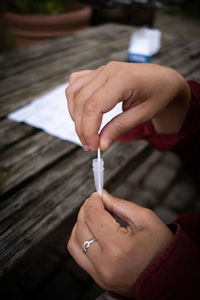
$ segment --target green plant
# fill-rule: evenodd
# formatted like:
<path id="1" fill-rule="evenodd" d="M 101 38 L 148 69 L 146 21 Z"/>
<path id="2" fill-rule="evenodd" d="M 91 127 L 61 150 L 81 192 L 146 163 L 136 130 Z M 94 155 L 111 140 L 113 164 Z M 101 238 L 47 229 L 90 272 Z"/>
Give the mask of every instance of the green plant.
<path id="1" fill-rule="evenodd" d="M 63 13 L 64 11 L 63 1 L 61 0 L 42 0 L 44 1 L 38 0 L 15 0 L 13 3 L 12 7 L 12 11 L 23 14 L 56 14 Z"/>

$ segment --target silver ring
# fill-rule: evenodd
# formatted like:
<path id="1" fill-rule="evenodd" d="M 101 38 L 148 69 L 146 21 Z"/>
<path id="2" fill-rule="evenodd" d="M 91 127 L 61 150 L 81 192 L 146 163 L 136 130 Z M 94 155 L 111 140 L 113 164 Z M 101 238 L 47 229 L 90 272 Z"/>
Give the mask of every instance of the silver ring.
<path id="1" fill-rule="evenodd" d="M 87 250 L 94 241 L 96 241 L 95 237 L 94 239 L 90 239 L 90 240 L 84 242 L 82 246 L 82 249 L 85 254 L 86 254 Z"/>

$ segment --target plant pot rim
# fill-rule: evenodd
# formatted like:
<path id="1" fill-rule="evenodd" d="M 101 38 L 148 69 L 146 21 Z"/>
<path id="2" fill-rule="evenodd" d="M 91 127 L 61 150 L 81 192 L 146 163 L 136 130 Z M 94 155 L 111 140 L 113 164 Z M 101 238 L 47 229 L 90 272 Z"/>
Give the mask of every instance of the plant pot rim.
<path id="1" fill-rule="evenodd" d="M 92 10 L 91 6 L 81 4 L 76 6 L 76 10 L 74 10 L 75 6 L 71 7 L 72 10 L 61 14 L 49 15 L 29 15 L 19 14 L 8 12 L 4 17 L 8 27 L 13 36 L 16 40 L 18 45 L 22 46 L 29 45 L 35 41 L 40 41 L 51 38 L 63 36 L 70 33 L 87 27 L 92 14 Z"/>
<path id="2" fill-rule="evenodd" d="M 31 23 L 37 19 L 38 24 L 39 23 L 48 22 L 48 20 L 51 20 L 51 22 L 62 23 L 66 18 L 70 19 L 77 15 L 78 14 L 83 13 L 83 14 L 87 13 L 91 13 L 91 8 L 89 5 L 80 3 L 75 3 L 79 5 L 76 5 L 77 9 L 75 10 L 67 11 L 63 13 L 57 14 L 48 15 L 46 14 L 42 15 L 36 14 L 23 14 L 12 12 L 6 12 L 4 16 L 5 18 L 5 20 L 11 21 L 15 23 L 16 22 L 24 21 L 27 23 Z"/>

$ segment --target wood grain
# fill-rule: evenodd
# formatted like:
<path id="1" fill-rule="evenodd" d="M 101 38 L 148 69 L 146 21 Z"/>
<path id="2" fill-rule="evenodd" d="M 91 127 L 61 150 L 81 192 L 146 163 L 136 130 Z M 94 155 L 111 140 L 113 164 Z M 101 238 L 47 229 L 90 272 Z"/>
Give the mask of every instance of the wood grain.
<path id="1" fill-rule="evenodd" d="M 6 152 L 2 153 L 0 160 L 0 168 L 1 172 L 0 181 L 0 192 L 2 195 L 7 192 L 13 189 L 17 186 L 21 184 L 29 178 L 36 175 L 39 172 L 53 163 L 58 159 L 64 155 L 69 155 L 67 154 L 78 146 L 58 139 L 52 136 L 48 135 L 43 132 L 39 132 L 32 136 L 28 137 L 7 150 Z"/>
<path id="2" fill-rule="evenodd" d="M 36 244 L 50 232 L 55 229 L 61 221 L 71 215 L 94 190 L 93 176 L 91 168 L 91 160 L 94 155 L 93 153 L 85 153 L 80 149 L 74 154 L 73 159 L 69 156 L 40 176 L 34 179 L 31 183 L 14 194 L 5 201 L 0 204 L 0 259 L 1 273 L 7 270 L 23 256 L 28 249 Z M 129 175 L 152 151 L 150 147 L 144 142 L 140 142 L 128 144 L 121 144 L 115 143 L 103 156 L 106 168 L 105 175 L 105 185 L 111 191 L 124 177 Z"/>
<path id="3" fill-rule="evenodd" d="M 127 61 L 130 35 L 137 28 L 124 25 L 106 24 L 87 29 L 59 39 L 50 40 L 27 48 L 15 50 L 0 56 L 1 69 L 0 76 L 0 185 L 1 196 L 0 207 L 0 274 L 4 274 L 14 267 L 29 251 L 40 244 L 49 235 L 56 233 L 56 228 L 77 210 L 83 202 L 94 190 L 93 176 L 91 166 L 92 158 L 97 154 L 84 152 L 80 147 L 53 137 L 29 126 L 11 121 L 6 118 L 7 114 L 24 105 L 41 95 L 61 84 L 66 82 L 70 73 L 79 70 L 96 68 L 112 60 Z M 114 143 L 110 149 L 103 154 L 105 165 L 105 186 L 110 192 L 149 156 L 152 150 L 144 141 L 125 144 Z M 158 56 L 152 62 L 176 68 L 183 75 L 189 78 L 200 80 L 200 45 L 199 40 L 186 40 L 167 34 L 163 34 L 162 47 Z"/>

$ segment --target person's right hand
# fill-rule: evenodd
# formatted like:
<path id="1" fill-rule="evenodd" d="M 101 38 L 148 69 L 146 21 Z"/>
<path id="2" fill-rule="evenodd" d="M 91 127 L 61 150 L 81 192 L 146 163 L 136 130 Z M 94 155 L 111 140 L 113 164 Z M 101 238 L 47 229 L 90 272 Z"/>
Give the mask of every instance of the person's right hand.
<path id="1" fill-rule="evenodd" d="M 75 124 L 76 131 L 82 143 L 85 150 L 97 150 L 99 144 L 102 150 L 106 150 L 118 137 L 132 128 L 152 119 L 156 131 L 159 133 L 176 133 L 180 128 L 187 113 L 190 101 L 190 91 L 187 83 L 181 75 L 172 69 L 152 64 L 137 64 L 117 62 L 111 62 L 106 65 L 92 71 L 88 70 L 74 73 L 70 76 L 69 85 L 66 91 L 67 100 L 70 114 Z M 99 136 L 98 132 L 102 121 L 103 114 L 111 110 L 115 105 L 122 101 L 123 103 L 123 112 L 110 121 L 102 130 Z"/>

